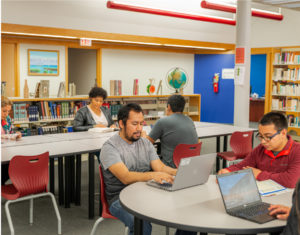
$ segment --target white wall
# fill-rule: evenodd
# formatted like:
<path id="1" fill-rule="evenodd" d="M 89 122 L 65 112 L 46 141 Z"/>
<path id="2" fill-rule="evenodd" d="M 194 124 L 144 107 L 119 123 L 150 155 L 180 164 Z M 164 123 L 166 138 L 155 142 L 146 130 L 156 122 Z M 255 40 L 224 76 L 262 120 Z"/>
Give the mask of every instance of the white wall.
<path id="1" fill-rule="evenodd" d="M 117 10 L 109 9 L 106 8 L 106 0 L 80 0 L 74 1 L 70 0 L 52 1 L 30 1 L 24 0 L 20 1 L 2 0 L 2 22 L 20 24 L 64 28 L 95 31 L 102 32 L 117 33 L 172 38 L 214 42 L 235 43 L 235 27 L 227 25 L 190 20 L 171 17 Z M 282 22 L 260 18 L 252 17 L 252 34 L 251 43 L 252 47 L 287 46 L 299 45 L 300 31 L 299 23 L 300 21 L 300 12 L 286 9 L 281 9 L 285 19 Z M 196 14 L 202 14 L 226 17 L 232 17 L 233 14 L 217 11 L 207 10 L 200 8 L 200 0 L 190 0 L 186 1 L 178 0 L 151 0 L 151 6 L 165 9 L 190 12 Z M 255 3 L 251 3 L 254 7 L 267 10 L 279 10 L 277 8 Z M 132 0 L 129 2 L 145 2 L 149 4 L 150 0 Z"/>
<path id="2" fill-rule="evenodd" d="M 134 79 L 139 79 L 139 95 L 147 95 L 146 88 L 149 83 L 149 78 L 154 78 L 155 80 L 154 84 L 157 90 L 159 81 L 162 79 L 163 86 L 162 90 L 164 94 L 169 94 L 174 92 L 174 90 L 169 89 L 166 84 L 165 77 L 169 70 L 175 67 L 182 67 L 187 73 L 189 78 L 189 82 L 184 90 L 184 94 L 193 94 L 194 80 L 194 55 L 192 54 L 169 53 L 161 52 L 138 51 L 132 50 L 122 50 L 102 49 L 102 87 L 107 90 L 109 95 L 110 89 L 110 80 L 122 80 L 122 95 L 133 95 L 133 83 Z"/>
<path id="3" fill-rule="evenodd" d="M 50 81 L 49 90 L 49 95 L 52 96 L 57 97 L 58 90 L 60 82 L 65 82 L 65 47 L 63 46 L 57 46 L 37 44 L 20 44 L 20 97 L 24 97 L 24 87 L 25 79 L 27 79 L 29 90 L 29 92 L 35 92 L 36 83 L 40 81 L 41 80 L 48 80 Z M 52 50 L 59 50 L 59 75 L 57 76 L 29 76 L 28 73 L 28 49 Z"/>
<path id="4" fill-rule="evenodd" d="M 81 49 L 76 49 L 70 48 L 72 49 L 69 49 L 68 63 L 69 67 L 69 74 L 68 72 L 69 77 L 68 79 L 69 83 L 75 82 L 76 86 L 76 94 L 79 95 L 87 95 L 91 89 L 95 84 L 96 74 L 96 55 L 97 51 L 95 50 Z"/>

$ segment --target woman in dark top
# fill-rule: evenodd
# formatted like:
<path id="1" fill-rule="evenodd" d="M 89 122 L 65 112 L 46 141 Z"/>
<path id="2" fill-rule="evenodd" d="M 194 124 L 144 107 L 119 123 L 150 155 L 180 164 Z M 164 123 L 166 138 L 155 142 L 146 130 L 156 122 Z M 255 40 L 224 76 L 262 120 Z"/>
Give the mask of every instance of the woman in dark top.
<path id="1" fill-rule="evenodd" d="M 102 106 L 102 105 L 104 101 L 107 97 L 107 93 L 103 88 L 97 87 L 93 87 L 89 93 L 90 103 L 90 104 L 78 110 L 75 116 L 73 123 L 73 130 L 76 131 L 86 131 L 91 128 L 98 127 L 109 127 L 114 128 L 116 127 L 111 117 L 110 112 L 106 107 Z"/>
<path id="2" fill-rule="evenodd" d="M 278 219 L 287 220 L 287 224 L 281 235 L 300 235 L 300 179 L 299 179 L 294 192 L 293 197 L 292 208 L 287 207 L 282 205 L 273 205 L 269 208 L 270 212 L 270 215 L 275 215 Z"/>

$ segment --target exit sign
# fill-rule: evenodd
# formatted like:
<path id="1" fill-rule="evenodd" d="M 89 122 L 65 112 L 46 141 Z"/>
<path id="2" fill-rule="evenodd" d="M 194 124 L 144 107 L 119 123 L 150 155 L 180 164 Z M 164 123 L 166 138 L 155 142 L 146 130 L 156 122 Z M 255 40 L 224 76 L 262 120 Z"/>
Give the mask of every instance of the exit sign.
<path id="1" fill-rule="evenodd" d="M 92 44 L 92 40 L 91 39 L 81 38 L 80 41 L 80 46 L 91 46 Z"/>

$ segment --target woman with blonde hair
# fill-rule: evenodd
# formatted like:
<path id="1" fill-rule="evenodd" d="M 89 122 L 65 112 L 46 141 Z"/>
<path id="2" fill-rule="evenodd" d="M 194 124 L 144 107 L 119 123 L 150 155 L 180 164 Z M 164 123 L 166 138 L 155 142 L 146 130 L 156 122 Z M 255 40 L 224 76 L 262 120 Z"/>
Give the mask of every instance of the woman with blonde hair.
<path id="1" fill-rule="evenodd" d="M 10 112 L 13 104 L 7 97 L 1 96 L 1 138 L 6 138 L 13 137 L 9 134 L 13 134 L 13 128 L 11 119 L 9 115 Z M 14 138 L 21 138 L 22 136 L 21 132 L 16 132 Z"/>
<path id="2" fill-rule="evenodd" d="M 12 123 L 11 119 L 9 115 L 10 112 L 12 107 L 12 103 L 7 97 L 1 96 L 1 138 L 10 139 L 17 139 L 21 138 L 22 134 L 20 132 L 16 132 L 14 136 Z M 8 163 L 4 163 L 2 164 L 1 165 L 1 185 L 4 185 L 7 180 L 9 179 L 8 168 L 9 164 Z"/>

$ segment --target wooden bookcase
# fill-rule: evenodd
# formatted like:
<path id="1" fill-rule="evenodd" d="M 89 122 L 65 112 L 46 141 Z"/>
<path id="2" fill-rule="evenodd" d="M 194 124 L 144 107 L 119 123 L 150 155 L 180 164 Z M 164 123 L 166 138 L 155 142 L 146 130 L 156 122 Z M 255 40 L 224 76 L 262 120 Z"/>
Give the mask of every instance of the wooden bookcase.
<path id="1" fill-rule="evenodd" d="M 270 98 L 271 103 L 270 106 L 272 111 L 276 111 L 283 112 L 287 117 L 289 126 L 288 131 L 294 130 L 299 136 L 300 134 L 300 72 L 300 48 L 280 48 L 278 49 L 274 49 L 273 54 L 273 60 L 271 84 L 271 100 Z"/>
<path id="2" fill-rule="evenodd" d="M 19 120 L 13 119 L 13 124 L 20 127 L 26 127 L 46 125 L 72 125 L 72 121 L 79 107 L 78 102 L 80 105 L 88 103 L 88 96 L 75 96 L 77 97 L 55 98 L 37 98 L 33 99 L 9 98 L 14 102 L 14 108 L 16 104 L 21 104 L 21 106 L 25 107 L 26 112 L 23 110 L 22 118 L 19 118 Z M 112 112 L 113 119 L 116 120 L 116 115 L 118 110 L 122 104 L 131 103 L 139 103 L 143 109 L 145 115 L 145 119 L 148 125 L 156 122 L 165 111 L 168 95 L 153 95 L 149 96 L 109 96 L 105 101 L 105 105 L 109 105 Z M 195 121 L 200 121 L 200 95 L 183 95 L 186 100 L 186 104 L 184 113 L 189 116 Z M 56 108 L 54 112 L 52 112 L 50 106 L 53 106 L 54 103 L 56 107 L 63 103 L 68 103 L 67 114 L 59 115 L 60 111 L 56 112 Z M 34 121 L 29 120 L 29 106 L 35 106 L 39 107 L 38 112 L 38 116 L 36 116 Z M 49 115 L 41 116 L 41 104 L 45 109 L 49 109 L 48 114 Z M 14 115 L 15 110 L 12 110 L 12 118 Z"/>

